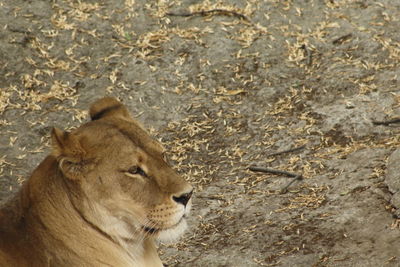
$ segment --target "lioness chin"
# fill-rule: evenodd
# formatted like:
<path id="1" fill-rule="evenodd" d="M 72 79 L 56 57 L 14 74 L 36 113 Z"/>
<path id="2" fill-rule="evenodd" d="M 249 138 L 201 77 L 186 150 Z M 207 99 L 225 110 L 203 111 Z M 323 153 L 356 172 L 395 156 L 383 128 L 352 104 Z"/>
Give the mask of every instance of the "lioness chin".
<path id="1" fill-rule="evenodd" d="M 185 218 L 190 210 L 192 187 L 179 176 L 175 172 L 166 161 L 164 148 L 149 135 L 130 115 L 126 107 L 114 98 L 107 97 L 96 101 L 90 108 L 91 121 L 70 132 L 53 129 L 51 134 L 52 144 L 52 153 L 37 167 L 16 196 L 0 209 L 0 266 L 136 266 L 140 267 L 162 266 L 155 244 L 155 239 L 173 240 L 180 236 L 186 228 Z"/>

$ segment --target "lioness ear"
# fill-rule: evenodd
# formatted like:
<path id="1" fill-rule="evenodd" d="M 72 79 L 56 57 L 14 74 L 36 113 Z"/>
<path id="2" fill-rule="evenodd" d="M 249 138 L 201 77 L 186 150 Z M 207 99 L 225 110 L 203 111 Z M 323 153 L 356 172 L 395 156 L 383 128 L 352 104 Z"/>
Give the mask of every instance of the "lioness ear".
<path id="1" fill-rule="evenodd" d="M 85 152 L 76 136 L 68 132 L 65 132 L 57 128 L 53 128 L 51 135 L 52 143 L 52 155 L 58 158 L 59 166 L 64 175 L 69 178 L 74 180 L 78 179 L 83 176 L 84 168 L 84 162 L 83 158 L 85 154 Z"/>
<path id="2" fill-rule="evenodd" d="M 89 113 L 92 120 L 97 120 L 106 117 L 114 116 L 118 116 L 126 118 L 131 118 L 129 112 L 125 106 L 115 98 L 111 97 L 104 97 L 94 102 L 90 108 Z"/>

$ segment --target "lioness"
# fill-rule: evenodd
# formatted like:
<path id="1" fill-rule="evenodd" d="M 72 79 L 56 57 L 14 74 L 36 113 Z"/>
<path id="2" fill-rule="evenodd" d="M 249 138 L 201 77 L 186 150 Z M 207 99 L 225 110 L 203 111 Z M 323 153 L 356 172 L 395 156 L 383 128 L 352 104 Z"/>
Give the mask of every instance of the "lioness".
<path id="1" fill-rule="evenodd" d="M 52 144 L 52 153 L 40 164 L 15 197 L 0 209 L 0 266 L 77 266 L 162 266 L 155 244 L 155 239 L 170 240 L 179 237 L 186 228 L 185 217 L 188 213 L 191 205 L 192 187 L 179 176 L 175 172 L 164 159 L 164 149 L 129 115 L 127 108 L 114 98 L 108 97 L 97 101 L 90 108 L 91 121 L 70 132 L 53 129 L 51 134 Z"/>

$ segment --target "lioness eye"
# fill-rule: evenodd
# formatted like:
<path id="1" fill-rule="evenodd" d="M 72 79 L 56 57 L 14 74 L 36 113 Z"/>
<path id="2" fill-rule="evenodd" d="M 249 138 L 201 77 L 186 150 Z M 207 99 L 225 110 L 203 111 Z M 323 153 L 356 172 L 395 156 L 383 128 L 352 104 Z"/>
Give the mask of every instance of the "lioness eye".
<path id="1" fill-rule="evenodd" d="M 137 166 L 133 166 L 129 168 L 127 172 L 130 174 L 136 175 L 147 176 L 143 169 L 141 169 L 141 168 Z"/>

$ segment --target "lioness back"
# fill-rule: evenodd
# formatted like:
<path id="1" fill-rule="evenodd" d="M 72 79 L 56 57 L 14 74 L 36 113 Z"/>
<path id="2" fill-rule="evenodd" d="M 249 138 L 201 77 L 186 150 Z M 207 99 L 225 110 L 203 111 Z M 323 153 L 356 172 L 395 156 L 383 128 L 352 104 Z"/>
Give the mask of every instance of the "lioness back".
<path id="1" fill-rule="evenodd" d="M 155 244 L 155 239 L 174 240 L 180 236 L 186 228 L 186 219 L 191 206 L 192 187 L 174 171 L 165 158 L 165 150 L 161 144 L 150 137 L 146 130 L 133 119 L 124 105 L 114 98 L 108 97 L 96 101 L 90 108 L 91 121 L 70 132 L 65 132 L 56 128 L 51 132 L 52 152 L 35 170 L 16 196 L 0 209 L 0 266 L 162 266 Z"/>

